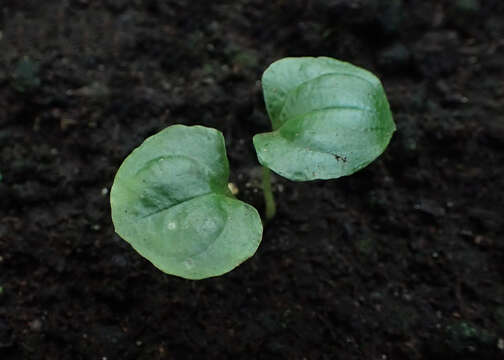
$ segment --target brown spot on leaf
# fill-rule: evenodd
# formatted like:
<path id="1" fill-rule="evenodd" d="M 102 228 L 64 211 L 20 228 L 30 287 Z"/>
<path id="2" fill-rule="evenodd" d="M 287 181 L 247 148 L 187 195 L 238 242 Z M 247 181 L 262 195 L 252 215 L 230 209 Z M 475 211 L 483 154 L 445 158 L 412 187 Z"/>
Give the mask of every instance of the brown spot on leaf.
<path id="1" fill-rule="evenodd" d="M 346 156 L 342 156 L 335 154 L 334 155 L 334 156 L 337 161 L 341 161 L 345 163 L 347 162 L 347 158 Z"/>

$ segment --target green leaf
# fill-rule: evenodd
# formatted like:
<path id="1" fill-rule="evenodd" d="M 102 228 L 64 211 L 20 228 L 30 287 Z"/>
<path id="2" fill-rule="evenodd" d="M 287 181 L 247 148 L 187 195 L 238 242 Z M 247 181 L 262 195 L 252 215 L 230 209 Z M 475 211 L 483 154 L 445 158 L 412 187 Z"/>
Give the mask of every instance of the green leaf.
<path id="1" fill-rule="evenodd" d="M 331 179 L 352 174 L 366 166 L 374 160 L 385 150 L 395 130 L 395 126 L 386 96 L 380 81 L 372 73 L 348 63 L 325 57 L 314 58 L 304 57 L 282 59 L 274 63 L 264 72 L 262 80 L 265 103 L 273 128 L 272 132 L 254 135 L 254 144 L 260 163 L 287 178 L 298 181 L 321 179 Z"/>
<path id="2" fill-rule="evenodd" d="M 251 206 L 234 198 L 228 189 L 229 167 L 222 134 L 216 130 L 200 126 L 189 127 L 175 124 L 148 138 L 126 158 L 117 173 L 111 191 L 112 219 L 117 233 L 157 267 L 166 273 L 190 279 L 200 279 L 220 275 L 231 270 L 254 254 L 262 238 L 262 224 L 257 211 Z"/>

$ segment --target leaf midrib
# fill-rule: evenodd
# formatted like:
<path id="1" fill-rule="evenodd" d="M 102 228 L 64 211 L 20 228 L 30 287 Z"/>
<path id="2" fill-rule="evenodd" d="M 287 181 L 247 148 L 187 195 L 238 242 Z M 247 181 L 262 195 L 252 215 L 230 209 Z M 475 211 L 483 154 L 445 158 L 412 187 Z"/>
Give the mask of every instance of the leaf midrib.
<path id="1" fill-rule="evenodd" d="M 315 80 L 324 76 L 334 75 L 338 75 L 352 77 L 357 78 L 366 82 L 372 86 L 375 89 L 379 86 L 368 79 L 362 76 L 355 74 L 343 72 L 332 72 L 330 73 L 325 73 L 302 82 L 288 91 L 286 92 L 278 112 L 275 120 L 280 121 L 279 116 L 283 111 L 286 104 L 286 101 L 290 95 L 300 87 L 307 83 Z M 287 119 L 284 123 L 288 121 Z M 276 130 L 275 128 L 272 130 Z M 273 120 L 272 123 L 273 126 Z"/>

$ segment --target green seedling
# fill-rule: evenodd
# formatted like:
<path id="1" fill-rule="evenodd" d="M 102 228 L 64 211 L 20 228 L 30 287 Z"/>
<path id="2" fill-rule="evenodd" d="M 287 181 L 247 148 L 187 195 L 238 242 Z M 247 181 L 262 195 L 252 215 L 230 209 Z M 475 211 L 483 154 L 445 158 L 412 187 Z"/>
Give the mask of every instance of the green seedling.
<path id="1" fill-rule="evenodd" d="M 117 172 L 111 191 L 112 219 L 117 233 L 163 272 L 189 279 L 199 279 L 221 275 L 231 270 L 254 254 L 262 238 L 262 224 L 258 212 L 251 206 L 235 198 L 228 189 L 229 166 L 225 151 L 224 136 L 217 130 L 199 126 L 173 125 L 150 137 L 127 157 Z M 272 132 L 254 136 L 254 145 L 260 162 L 263 166 L 263 188 L 266 206 L 265 213 L 266 221 L 274 217 L 276 209 L 270 182 L 270 170 L 293 181 L 305 181 L 319 179 L 333 179 L 351 174 L 367 166 L 385 150 L 396 128 L 381 82 L 371 73 L 348 63 L 325 57 L 286 58 L 273 63 L 264 73 L 262 79 L 265 102 L 272 125 Z"/>

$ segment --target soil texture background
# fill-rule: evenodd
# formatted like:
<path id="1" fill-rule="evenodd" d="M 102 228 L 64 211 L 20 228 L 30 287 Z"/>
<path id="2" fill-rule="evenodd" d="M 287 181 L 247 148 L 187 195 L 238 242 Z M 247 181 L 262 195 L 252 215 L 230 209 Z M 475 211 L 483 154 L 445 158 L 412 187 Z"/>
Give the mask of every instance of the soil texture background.
<path id="1" fill-rule="evenodd" d="M 3 0 L 0 5 L 0 354 L 1 360 L 128 359 L 359 359 L 373 360 L 468 359 L 504 359 L 504 3 L 500 0 L 366 0 L 243 0 L 229 1 L 149 0 Z M 225 276 L 199 281 L 190 281 L 162 274 L 115 234 L 110 216 L 109 191 L 119 164 L 143 139 L 172 124 L 201 125 L 217 128 L 225 135 L 232 180 L 239 189 L 238 197 L 263 211 L 259 166 L 252 144 L 253 134 L 270 131 L 259 80 L 265 67 L 285 56 L 331 56 L 369 69 L 382 78 L 398 128 L 387 151 L 375 162 L 353 176 L 336 180 L 295 183 L 276 176 L 273 183 L 279 214 L 265 228 L 262 244 L 255 256 Z"/>

